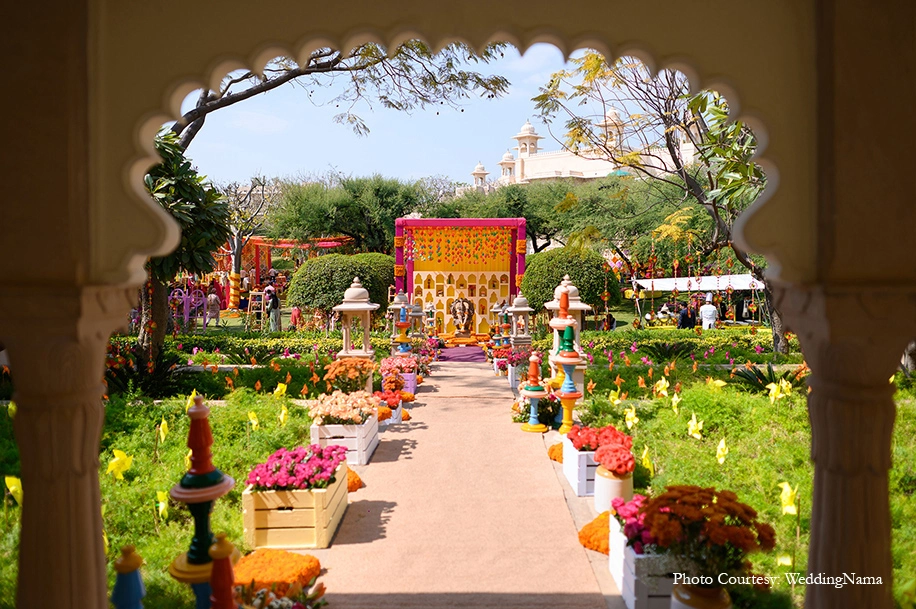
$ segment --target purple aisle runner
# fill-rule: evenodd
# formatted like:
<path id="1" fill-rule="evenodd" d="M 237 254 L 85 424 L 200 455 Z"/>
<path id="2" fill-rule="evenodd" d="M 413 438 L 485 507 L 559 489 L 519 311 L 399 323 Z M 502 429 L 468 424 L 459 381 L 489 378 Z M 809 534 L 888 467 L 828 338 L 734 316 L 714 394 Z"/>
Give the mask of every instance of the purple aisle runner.
<path id="1" fill-rule="evenodd" d="M 459 362 L 487 362 L 486 357 L 483 351 L 479 346 L 474 345 L 470 345 L 465 347 L 453 347 L 442 349 L 440 356 L 440 361 Z"/>

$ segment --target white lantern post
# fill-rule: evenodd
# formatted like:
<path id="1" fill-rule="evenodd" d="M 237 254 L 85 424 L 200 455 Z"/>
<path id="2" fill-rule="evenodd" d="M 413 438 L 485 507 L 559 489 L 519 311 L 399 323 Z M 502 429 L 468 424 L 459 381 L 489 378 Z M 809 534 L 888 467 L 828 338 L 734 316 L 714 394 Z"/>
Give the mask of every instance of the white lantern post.
<path id="1" fill-rule="evenodd" d="M 356 357 L 370 360 L 374 359 L 374 352 L 372 348 L 370 339 L 371 313 L 378 309 L 380 305 L 369 301 L 369 293 L 362 285 L 358 277 L 355 277 L 350 287 L 345 291 L 342 304 L 335 306 L 332 310 L 340 313 L 343 338 L 343 348 L 337 353 L 337 358 L 350 357 Z M 353 348 L 351 333 L 353 319 L 360 319 L 362 327 L 362 343 L 360 348 Z M 366 390 L 371 393 L 372 385 L 372 379 L 370 374 Z"/>

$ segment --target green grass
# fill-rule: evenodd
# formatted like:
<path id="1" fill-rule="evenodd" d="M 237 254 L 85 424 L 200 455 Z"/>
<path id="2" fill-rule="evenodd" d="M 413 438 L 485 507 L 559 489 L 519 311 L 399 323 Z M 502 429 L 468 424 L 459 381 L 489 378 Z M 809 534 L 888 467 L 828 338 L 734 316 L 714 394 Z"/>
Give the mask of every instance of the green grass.
<path id="1" fill-rule="evenodd" d="M 113 561 L 122 545 L 133 544 L 145 559 L 144 578 L 148 593 L 143 605 L 149 609 L 192 607 L 193 597 L 189 587 L 174 582 L 167 572 L 168 564 L 189 546 L 193 530 L 189 513 L 183 505 L 169 500 L 167 517 L 159 519 L 157 507 L 157 491 L 167 492 L 184 475 L 188 424 L 183 397 L 158 402 L 117 396 L 108 403 L 100 457 L 100 476 L 103 507 L 103 525 L 109 541 L 108 558 Z M 292 447 L 308 443 L 310 421 L 305 410 L 286 401 L 290 417 L 283 428 L 278 422 L 281 400 L 242 389 L 229 395 L 226 404 L 212 406 L 210 420 L 214 438 L 213 461 L 216 467 L 236 479 L 236 486 L 229 494 L 216 502 L 212 516 L 212 527 L 215 532 L 225 531 L 241 551 L 247 551 L 242 532 L 241 495 L 249 470 L 280 447 Z M 18 510 L 8 498 L 0 515 L 4 523 L 0 538 L 0 608 L 14 607 L 16 560 L 18 552 Z M 0 472 L 18 472 L 18 464 L 4 448 L 11 444 L 11 425 L 0 422 Z M 132 465 L 120 481 L 105 472 L 116 448 L 133 457 Z M 171 430 L 161 445 L 157 443 L 156 427 L 164 418 Z M 255 412 L 261 429 L 252 430 L 248 412 Z"/>

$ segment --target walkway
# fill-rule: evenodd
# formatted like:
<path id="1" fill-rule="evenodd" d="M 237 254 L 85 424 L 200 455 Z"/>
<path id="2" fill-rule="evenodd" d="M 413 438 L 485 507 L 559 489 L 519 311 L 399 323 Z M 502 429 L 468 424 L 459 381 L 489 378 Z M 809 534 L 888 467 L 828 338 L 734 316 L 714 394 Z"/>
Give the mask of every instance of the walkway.
<path id="1" fill-rule="evenodd" d="M 578 544 L 577 531 L 560 482 L 539 435 L 522 433 L 510 418 L 511 393 L 505 378 L 495 376 L 487 364 L 440 362 L 418 392 L 418 400 L 411 409 L 412 421 L 386 429 L 370 465 L 356 467 L 367 486 L 350 496 L 350 505 L 330 549 L 309 551 L 320 559 L 327 572 L 322 577 L 334 609 L 390 607 L 416 608 L 593 609 L 622 606 L 618 595 L 606 600 L 599 586 L 601 568 L 593 571 L 586 551 Z M 607 575 L 607 558 L 603 557 L 602 572 Z"/>

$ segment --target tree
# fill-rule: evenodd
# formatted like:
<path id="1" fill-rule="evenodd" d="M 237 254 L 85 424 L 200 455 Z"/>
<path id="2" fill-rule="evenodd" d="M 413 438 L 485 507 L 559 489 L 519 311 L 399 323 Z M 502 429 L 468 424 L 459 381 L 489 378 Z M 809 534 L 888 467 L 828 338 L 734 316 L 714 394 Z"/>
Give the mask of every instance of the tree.
<path id="1" fill-rule="evenodd" d="M 367 278 L 373 275 L 369 261 L 355 259 L 357 257 L 338 254 L 330 254 L 307 260 L 293 276 L 287 295 L 287 302 L 292 305 L 320 311 L 326 315 L 330 315 L 332 308 L 342 302 L 343 294 L 350 286 L 354 277 Z"/>
<path id="2" fill-rule="evenodd" d="M 336 184 L 330 185 L 321 183 L 289 184 L 285 186 L 275 211 L 271 214 L 269 233 L 274 238 L 286 237 L 302 241 L 344 235 L 351 237 L 356 250 L 386 253 L 392 252 L 396 219 L 414 211 L 422 197 L 419 183 L 409 184 L 376 175 L 368 178 L 340 178 Z"/>
<path id="3" fill-rule="evenodd" d="M 178 248 L 169 255 L 150 259 L 148 264 L 149 280 L 147 291 L 142 297 L 141 324 L 139 342 L 148 367 L 155 364 L 164 341 L 169 314 L 168 299 L 168 283 L 181 271 L 197 274 L 210 273 L 215 266 L 214 252 L 224 245 L 229 237 L 229 209 L 220 192 L 207 182 L 205 177 L 198 174 L 179 146 L 175 135 L 167 132 L 156 137 L 155 146 L 163 162 L 153 167 L 145 177 L 145 186 L 154 199 L 179 223 L 182 235 Z"/>
<path id="4" fill-rule="evenodd" d="M 387 310 L 389 287 L 395 284 L 394 272 L 395 260 L 393 256 L 379 253 L 363 253 L 352 256 L 353 260 L 366 264 L 371 269 L 367 276 L 359 276 L 363 285 L 368 291 L 371 302 L 381 305 L 377 312 L 382 314 Z"/>
<path id="5" fill-rule="evenodd" d="M 329 48 L 317 49 L 301 66 L 286 57 L 275 60 L 266 65 L 263 76 L 248 72 L 232 74 L 223 79 L 219 90 L 201 89 L 196 106 L 184 114 L 171 128 L 179 138 L 181 148 L 186 149 L 211 113 L 276 88 L 288 82 L 296 82 L 307 90 L 309 99 L 316 103 L 331 103 L 345 109 L 334 118 L 338 123 L 350 125 L 357 134 L 364 135 L 370 131 L 363 119 L 353 111 L 360 102 L 370 104 L 372 99 L 385 108 L 408 112 L 436 105 L 457 106 L 473 92 L 493 99 L 507 92 L 509 83 L 504 77 L 463 69 L 466 64 L 485 64 L 503 55 L 506 43 L 491 43 L 479 54 L 463 43 L 454 43 L 435 54 L 423 41 L 411 40 L 398 47 L 390 57 L 384 48 L 374 43 L 366 43 L 348 52 Z M 342 92 L 325 102 L 316 99 L 323 90 L 328 90 L 337 79 L 345 82 Z"/>
<path id="6" fill-rule="evenodd" d="M 264 224 L 273 205 L 279 194 L 276 181 L 270 183 L 263 177 L 256 176 L 251 178 L 250 185 L 244 186 L 237 182 L 230 183 L 219 187 L 228 207 L 230 232 L 227 249 L 232 261 L 232 272 L 238 275 L 241 271 L 243 249 L 250 239 Z"/>
<path id="7" fill-rule="evenodd" d="M 789 351 L 782 324 L 763 273 L 765 264 L 762 258 L 749 255 L 733 241 L 732 232 L 735 219 L 762 192 L 766 177 L 751 159 L 757 144 L 753 134 L 742 122 L 728 122 L 728 108 L 725 99 L 711 91 L 692 96 L 685 75 L 669 70 L 662 71 L 654 78 L 642 64 L 630 58 L 622 58 L 610 65 L 600 53 L 588 51 L 574 61 L 574 69 L 556 72 L 534 100 L 547 123 L 563 116 L 564 145 L 570 150 L 585 157 L 609 159 L 628 169 L 653 191 L 655 204 L 668 206 L 667 214 L 688 205 L 703 210 L 709 221 L 707 229 L 687 238 L 687 245 L 700 264 L 723 251 L 753 274 L 763 285 L 772 323 L 774 350 L 781 352 Z M 618 107 L 629 113 L 626 119 L 619 118 Z"/>

